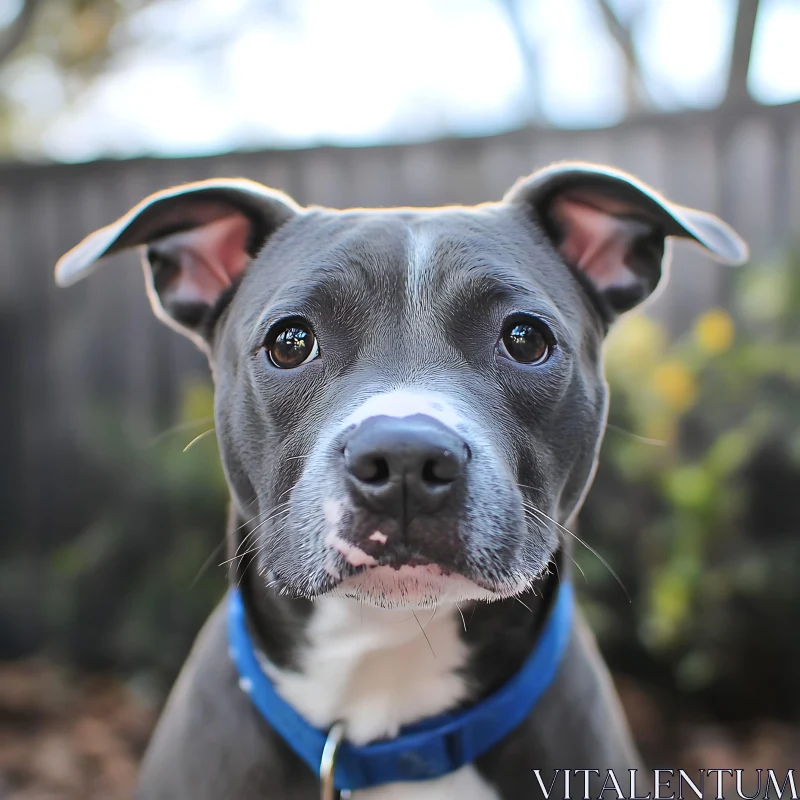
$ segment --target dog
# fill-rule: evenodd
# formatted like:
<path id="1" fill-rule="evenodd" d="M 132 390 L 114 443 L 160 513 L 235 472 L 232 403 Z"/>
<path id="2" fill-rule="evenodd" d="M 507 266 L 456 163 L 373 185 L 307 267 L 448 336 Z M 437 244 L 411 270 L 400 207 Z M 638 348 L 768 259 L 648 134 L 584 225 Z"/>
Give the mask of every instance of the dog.
<path id="1" fill-rule="evenodd" d="M 67 286 L 89 274 L 104 257 L 127 248 L 143 247 L 147 293 L 157 316 L 207 353 L 215 385 L 215 430 L 232 499 L 228 539 L 232 588 L 203 628 L 174 687 L 143 761 L 138 796 L 147 800 L 306 799 L 316 798 L 517 800 L 570 794 L 558 774 L 583 770 L 587 786 L 610 769 L 618 776 L 640 766 L 615 690 L 591 634 L 572 602 L 569 563 L 571 526 L 593 479 L 609 403 L 602 362 L 604 336 L 615 319 L 651 296 L 667 271 L 669 237 L 687 238 L 724 263 L 743 263 L 748 247 L 730 227 L 713 215 L 673 204 L 628 174 L 602 166 L 566 161 L 519 180 L 501 201 L 468 207 L 333 210 L 299 206 L 286 195 L 245 179 L 210 179 L 158 192 L 69 251 L 56 266 L 57 283 Z"/>

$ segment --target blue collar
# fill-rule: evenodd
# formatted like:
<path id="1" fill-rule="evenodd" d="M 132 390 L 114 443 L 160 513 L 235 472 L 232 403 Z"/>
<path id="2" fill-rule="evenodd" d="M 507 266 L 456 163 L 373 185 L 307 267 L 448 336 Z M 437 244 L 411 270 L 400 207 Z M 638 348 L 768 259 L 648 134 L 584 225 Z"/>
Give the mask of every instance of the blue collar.
<path id="1" fill-rule="evenodd" d="M 357 790 L 393 782 L 428 780 L 442 776 L 472 762 L 504 738 L 526 718 L 540 697 L 553 681 L 567 645 L 571 628 L 574 600 L 571 582 L 560 583 L 558 593 L 536 645 L 518 673 L 497 691 L 474 706 L 437 716 L 403 728 L 396 738 L 356 747 L 344 740 L 336 753 L 335 788 Z M 328 733 L 312 726 L 279 696 L 260 666 L 247 627 L 243 602 L 239 591 L 234 587 L 229 596 L 228 630 L 230 652 L 240 677 L 240 684 L 264 719 L 314 772 L 318 773 Z"/>

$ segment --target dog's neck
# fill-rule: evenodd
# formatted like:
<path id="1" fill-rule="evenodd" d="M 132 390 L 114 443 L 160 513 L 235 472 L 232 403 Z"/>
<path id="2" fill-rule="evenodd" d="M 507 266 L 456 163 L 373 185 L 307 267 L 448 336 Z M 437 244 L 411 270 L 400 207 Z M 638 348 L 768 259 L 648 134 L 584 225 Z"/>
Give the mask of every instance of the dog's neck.
<path id="1" fill-rule="evenodd" d="M 361 743 L 395 735 L 400 727 L 477 701 L 499 688 L 518 671 L 534 646 L 559 581 L 565 577 L 563 559 L 559 553 L 554 570 L 522 596 L 493 603 L 473 602 L 439 607 L 435 611 L 387 610 L 363 605 L 356 600 L 340 597 L 324 597 L 313 601 L 282 597 L 269 590 L 255 567 L 243 558 L 232 578 L 240 585 L 255 642 L 265 657 L 264 669 L 280 694 L 314 725 L 323 729 L 338 720 L 345 720 L 350 741 Z"/>

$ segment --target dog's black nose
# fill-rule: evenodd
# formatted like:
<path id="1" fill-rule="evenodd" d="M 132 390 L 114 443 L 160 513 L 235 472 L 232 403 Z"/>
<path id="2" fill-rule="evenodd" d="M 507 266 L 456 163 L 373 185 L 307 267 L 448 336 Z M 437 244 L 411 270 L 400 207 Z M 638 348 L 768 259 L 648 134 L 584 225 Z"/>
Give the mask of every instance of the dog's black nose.
<path id="1" fill-rule="evenodd" d="M 346 440 L 342 451 L 350 485 L 355 497 L 375 510 L 406 521 L 417 514 L 435 512 L 449 501 L 462 480 L 469 453 L 466 443 L 452 430 L 432 417 L 420 414 L 401 418 L 386 416 L 371 417 L 359 424 Z"/>

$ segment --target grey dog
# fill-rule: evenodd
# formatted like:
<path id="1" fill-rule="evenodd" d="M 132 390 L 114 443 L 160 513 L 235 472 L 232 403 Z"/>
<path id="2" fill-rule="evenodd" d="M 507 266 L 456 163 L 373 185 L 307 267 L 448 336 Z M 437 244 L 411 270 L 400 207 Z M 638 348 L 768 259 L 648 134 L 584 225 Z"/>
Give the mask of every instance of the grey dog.
<path id="1" fill-rule="evenodd" d="M 713 215 L 672 204 L 628 174 L 587 163 L 560 163 L 520 180 L 501 201 L 468 207 L 333 210 L 300 207 L 281 192 L 241 179 L 203 181 L 155 193 L 110 226 L 94 232 L 59 261 L 56 280 L 63 286 L 85 277 L 105 255 L 143 245 L 147 291 L 156 314 L 207 352 L 214 380 L 216 432 L 232 499 L 229 538 L 233 588 L 201 632 L 166 706 L 143 764 L 139 793 L 149 800 L 192 800 L 320 797 L 320 779 L 303 756 L 302 737 L 328 736 L 322 760 L 347 752 L 353 764 L 377 742 L 389 750 L 420 722 L 434 720 L 429 749 L 445 722 L 485 743 L 446 758 L 449 767 L 395 781 L 394 763 L 353 786 L 336 783 L 335 764 L 322 778 L 323 797 L 350 790 L 353 798 L 464 798 L 494 800 L 566 795 L 548 787 L 560 769 L 629 772 L 639 761 L 605 666 L 579 613 L 562 618 L 563 648 L 546 628 L 568 581 L 569 527 L 592 481 L 609 404 L 602 362 L 604 336 L 616 317 L 651 296 L 665 273 L 668 236 L 693 240 L 722 262 L 742 263 L 748 248 L 735 232 Z M 248 678 L 231 644 L 230 609 L 240 602 L 247 639 L 259 673 Z M 534 702 L 530 689 L 531 655 L 538 649 L 553 671 Z M 254 681 L 281 719 L 294 718 L 297 736 L 257 703 Z M 506 709 L 473 722 L 502 695 Z"/>

